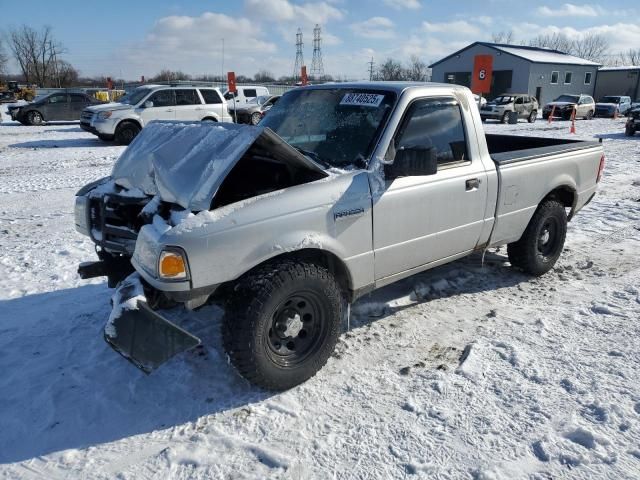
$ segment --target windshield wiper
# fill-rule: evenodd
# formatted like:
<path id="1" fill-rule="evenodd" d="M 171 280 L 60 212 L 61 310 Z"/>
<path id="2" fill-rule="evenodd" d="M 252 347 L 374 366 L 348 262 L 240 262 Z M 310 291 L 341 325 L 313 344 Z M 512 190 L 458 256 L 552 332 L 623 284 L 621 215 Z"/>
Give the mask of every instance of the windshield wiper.
<path id="1" fill-rule="evenodd" d="M 322 159 L 317 153 L 303 149 L 297 146 L 294 146 L 294 148 L 304 155 L 310 158 L 314 161 L 320 164 L 326 168 L 330 168 L 333 166 L 325 160 Z"/>

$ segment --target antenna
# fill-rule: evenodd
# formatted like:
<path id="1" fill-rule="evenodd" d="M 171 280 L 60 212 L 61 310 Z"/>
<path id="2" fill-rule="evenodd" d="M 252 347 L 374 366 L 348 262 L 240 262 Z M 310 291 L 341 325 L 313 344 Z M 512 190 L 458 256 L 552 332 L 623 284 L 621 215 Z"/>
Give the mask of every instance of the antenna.
<path id="1" fill-rule="evenodd" d="M 301 69 L 304 64 L 303 51 L 303 36 L 302 32 L 299 27 L 296 34 L 296 56 L 293 75 L 294 80 L 300 79 Z"/>
<path id="2" fill-rule="evenodd" d="M 368 62 L 369 68 L 368 67 L 369 75 L 369 79 L 371 82 L 374 78 L 374 74 L 375 70 L 374 71 L 375 65 L 374 60 L 372 55 L 370 62 Z"/>
<path id="3" fill-rule="evenodd" d="M 321 28 L 319 24 L 316 24 L 313 32 L 314 36 L 313 41 L 313 54 L 311 70 L 311 75 L 314 80 L 318 80 L 324 77 L 324 71 L 322 55 L 321 48 Z"/>

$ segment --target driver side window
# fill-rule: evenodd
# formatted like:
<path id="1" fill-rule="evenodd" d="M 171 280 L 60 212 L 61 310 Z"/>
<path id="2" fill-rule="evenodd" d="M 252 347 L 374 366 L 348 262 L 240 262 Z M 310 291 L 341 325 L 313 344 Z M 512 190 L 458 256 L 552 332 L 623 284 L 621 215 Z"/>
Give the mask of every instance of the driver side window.
<path id="1" fill-rule="evenodd" d="M 436 157 L 439 166 L 469 161 L 468 151 L 461 111 L 458 102 L 452 98 L 435 98 L 415 101 L 410 107 L 395 143 L 396 151 L 403 148 L 419 147 L 432 149 L 433 153 Z"/>
<path id="2" fill-rule="evenodd" d="M 54 95 L 49 98 L 49 103 L 53 104 L 54 103 L 65 103 L 67 100 L 67 96 L 64 94 L 57 94 L 59 95 Z"/>
<path id="3" fill-rule="evenodd" d="M 173 90 L 161 90 L 156 92 L 147 99 L 153 102 L 153 107 L 160 107 L 175 106 L 175 98 Z"/>

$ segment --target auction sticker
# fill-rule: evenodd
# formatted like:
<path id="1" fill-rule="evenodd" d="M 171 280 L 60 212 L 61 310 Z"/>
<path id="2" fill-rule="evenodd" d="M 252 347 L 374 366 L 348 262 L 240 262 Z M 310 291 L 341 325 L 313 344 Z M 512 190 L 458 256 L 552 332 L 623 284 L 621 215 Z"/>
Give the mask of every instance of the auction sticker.
<path id="1" fill-rule="evenodd" d="M 381 103 L 385 96 L 380 94 L 362 93 L 348 93 L 341 99 L 340 105 L 362 106 L 369 107 L 378 107 Z"/>

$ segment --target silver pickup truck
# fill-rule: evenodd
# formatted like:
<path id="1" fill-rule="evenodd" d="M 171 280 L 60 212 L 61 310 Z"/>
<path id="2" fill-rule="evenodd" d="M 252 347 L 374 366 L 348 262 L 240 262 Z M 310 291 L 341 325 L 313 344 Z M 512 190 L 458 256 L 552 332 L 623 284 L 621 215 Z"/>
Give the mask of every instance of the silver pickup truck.
<path id="1" fill-rule="evenodd" d="M 117 287 L 113 299 L 113 310 L 105 328 L 105 338 L 116 350 L 148 373 L 174 355 L 199 344 L 200 340 L 166 318 L 165 308 L 195 309 L 213 301 L 226 301 L 222 338 L 232 364 L 246 379 L 268 389 L 286 389 L 307 380 L 323 366 L 334 349 L 351 302 L 376 288 L 487 248 L 506 244 L 511 265 L 532 275 L 542 275 L 553 267 L 563 249 L 568 221 L 593 198 L 604 167 L 603 147 L 597 142 L 485 134 L 479 112 L 469 89 L 453 85 L 415 83 L 350 83 L 303 87 L 286 93 L 258 126 L 204 123 L 151 122 L 116 162 L 111 176 L 84 187 L 76 196 L 75 228 L 95 241 L 99 261 L 80 265 L 81 277 L 107 276 L 111 287 Z"/>

